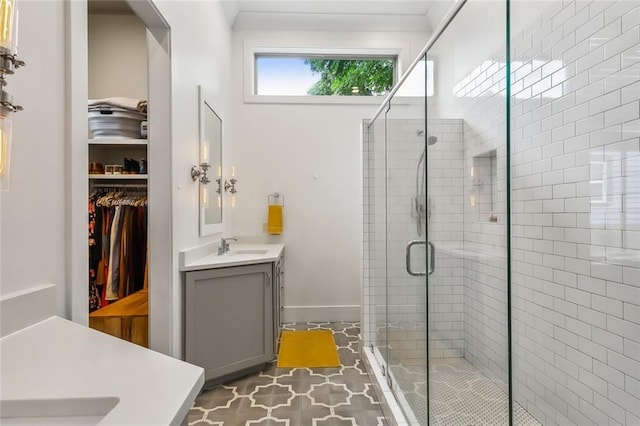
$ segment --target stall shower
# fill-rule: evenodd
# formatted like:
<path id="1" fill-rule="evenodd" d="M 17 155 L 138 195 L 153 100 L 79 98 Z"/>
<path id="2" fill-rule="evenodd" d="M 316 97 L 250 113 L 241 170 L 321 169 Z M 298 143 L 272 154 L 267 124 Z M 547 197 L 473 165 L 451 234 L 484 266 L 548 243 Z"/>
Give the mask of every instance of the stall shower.
<path id="1" fill-rule="evenodd" d="M 457 2 L 408 72 L 419 73 L 426 86 L 409 97 L 400 82 L 363 129 L 364 258 L 363 263 L 363 352 L 366 362 L 384 377 L 380 389 L 402 414 L 398 424 L 425 425 L 640 424 L 640 3 L 611 1 L 486 2 L 470 0 Z"/>

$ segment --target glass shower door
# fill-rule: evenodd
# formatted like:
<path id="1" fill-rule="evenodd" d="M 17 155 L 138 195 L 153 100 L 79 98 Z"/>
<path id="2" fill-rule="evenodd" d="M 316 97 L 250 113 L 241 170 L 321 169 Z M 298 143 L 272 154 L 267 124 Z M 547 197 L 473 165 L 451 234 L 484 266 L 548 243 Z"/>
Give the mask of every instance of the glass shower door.
<path id="1" fill-rule="evenodd" d="M 410 425 L 426 425 L 428 421 L 427 412 L 426 267 L 425 213 L 424 160 L 425 138 L 424 103 L 424 68 L 415 67 L 409 79 L 422 83 L 422 89 L 416 93 L 406 93 L 404 97 L 396 95 L 391 101 L 385 116 L 386 130 L 386 203 L 387 207 L 386 224 L 387 306 L 388 382 Z"/>
<path id="2" fill-rule="evenodd" d="M 365 335 L 363 336 L 379 365 L 386 365 L 388 357 L 387 351 L 387 299 L 386 234 L 386 166 L 385 119 L 382 117 L 371 123 L 367 123 L 364 144 L 364 180 L 365 200 L 364 204 L 365 222 L 364 232 L 365 236 L 365 275 L 364 279 L 368 282 L 366 298 L 369 302 L 364 305 L 366 323 L 364 329 Z"/>
<path id="3" fill-rule="evenodd" d="M 509 398 L 506 175 L 507 153 L 506 109 L 507 101 L 506 76 L 506 10 L 504 2 L 488 2 L 469 0 L 427 52 L 426 59 L 433 71 L 428 77 L 428 87 L 433 81 L 433 92 L 427 96 L 426 111 L 427 152 L 426 169 L 427 206 L 426 225 L 431 261 L 427 277 L 429 340 L 429 425 L 480 424 L 509 425 Z"/>

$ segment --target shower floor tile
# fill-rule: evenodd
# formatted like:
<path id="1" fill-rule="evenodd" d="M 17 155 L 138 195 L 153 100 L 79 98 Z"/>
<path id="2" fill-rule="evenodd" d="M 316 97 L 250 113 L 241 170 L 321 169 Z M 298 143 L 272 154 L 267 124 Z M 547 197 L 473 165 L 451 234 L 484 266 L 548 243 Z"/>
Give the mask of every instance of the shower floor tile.
<path id="1" fill-rule="evenodd" d="M 492 380 L 462 357 L 431 360 L 431 374 L 432 386 L 430 391 L 431 405 L 431 425 L 443 426 L 482 425 L 508 425 L 508 396 Z M 401 389 L 414 417 L 419 425 L 428 425 L 428 418 L 426 391 L 426 377 L 424 367 L 414 366 L 392 366 L 391 370 L 398 385 Z M 514 406 L 514 424 L 520 426 L 541 426 L 541 424 L 516 402 Z"/>
<path id="2" fill-rule="evenodd" d="M 303 426 L 307 425 L 330 426 L 346 425 L 353 426 L 387 426 L 386 422 L 372 385 L 360 359 L 358 345 L 360 332 L 359 323 L 345 322 L 325 323 L 307 323 L 285 324 L 284 329 L 329 329 L 333 331 L 342 367 L 332 368 L 277 368 L 274 361 L 262 371 L 201 392 L 190 411 L 188 418 L 189 425 L 239 426 L 244 425 L 276 425 Z"/>

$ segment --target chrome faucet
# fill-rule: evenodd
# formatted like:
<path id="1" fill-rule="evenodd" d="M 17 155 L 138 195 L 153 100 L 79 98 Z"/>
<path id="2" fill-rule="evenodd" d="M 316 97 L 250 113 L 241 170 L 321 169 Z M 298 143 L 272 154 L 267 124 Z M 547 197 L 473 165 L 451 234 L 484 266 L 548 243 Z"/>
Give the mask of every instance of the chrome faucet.
<path id="1" fill-rule="evenodd" d="M 221 238 L 220 245 L 218 248 L 218 255 L 221 255 L 228 252 L 230 247 L 229 245 L 229 241 L 238 241 L 238 239 L 233 237 L 229 237 L 231 238 Z"/>

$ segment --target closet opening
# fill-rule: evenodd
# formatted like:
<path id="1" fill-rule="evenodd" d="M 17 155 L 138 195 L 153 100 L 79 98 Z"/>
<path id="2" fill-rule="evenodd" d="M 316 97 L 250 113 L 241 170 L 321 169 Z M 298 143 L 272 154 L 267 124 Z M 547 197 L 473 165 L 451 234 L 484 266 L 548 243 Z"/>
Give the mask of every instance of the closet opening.
<path id="1" fill-rule="evenodd" d="M 170 27 L 152 0 L 80 0 L 65 3 L 66 30 L 65 45 L 69 60 L 67 71 L 67 154 L 70 162 L 67 170 L 68 212 L 66 227 L 68 235 L 68 316 L 72 320 L 172 356 L 180 356 L 179 339 L 174 337 L 174 299 L 179 297 L 173 289 L 173 249 L 171 223 L 172 198 L 171 175 L 153 170 L 171 170 L 171 76 Z"/>
<path id="2" fill-rule="evenodd" d="M 89 0 L 87 4 L 88 76 L 88 159 L 89 165 L 88 186 L 89 266 L 88 283 L 89 327 L 96 329 L 148 348 L 148 317 L 149 261 L 147 240 L 148 232 L 148 124 L 147 117 L 148 97 L 148 73 L 147 26 L 124 1 L 109 2 Z"/>

